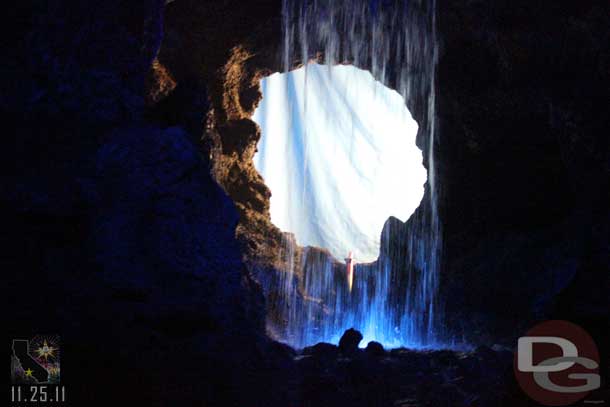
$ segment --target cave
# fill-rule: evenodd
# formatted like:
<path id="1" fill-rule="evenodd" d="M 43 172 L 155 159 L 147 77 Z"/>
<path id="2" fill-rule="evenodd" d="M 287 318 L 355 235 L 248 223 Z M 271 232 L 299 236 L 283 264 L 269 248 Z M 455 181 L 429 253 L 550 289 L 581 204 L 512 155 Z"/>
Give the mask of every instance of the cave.
<path id="1" fill-rule="evenodd" d="M 407 9 L 397 18 L 385 10 L 362 7 L 349 8 L 342 4 L 314 4 L 311 9 L 301 9 L 296 3 L 288 2 L 282 6 L 285 17 L 282 23 L 283 42 L 266 51 L 268 44 L 261 45 L 264 50 L 254 55 L 240 45 L 232 49 L 228 60 L 222 67 L 218 95 L 209 95 L 222 104 L 207 119 L 205 142 L 210 153 L 213 176 L 234 201 L 241 216 L 236 233 L 241 243 L 245 261 L 253 279 L 262 286 L 266 307 L 266 330 L 270 337 L 299 348 L 323 341 L 338 343 L 342 332 L 353 326 L 362 330 L 367 341 L 378 341 L 388 346 L 431 347 L 456 341 L 442 326 L 443 306 L 438 295 L 442 238 L 438 207 L 438 183 L 436 179 L 436 99 L 434 88 L 437 52 L 434 42 L 433 13 L 429 5 Z M 309 238 L 317 234 L 318 240 L 299 242 L 304 236 L 303 230 L 294 232 L 284 221 L 273 223 L 272 193 L 257 168 L 257 147 L 266 142 L 256 121 L 257 106 L 266 106 L 261 83 L 269 85 L 280 72 L 287 78 L 301 78 L 307 91 L 302 97 L 316 97 L 309 87 L 321 85 L 327 71 L 327 82 L 344 87 L 344 91 L 359 92 L 358 86 L 341 79 L 351 68 L 362 74 L 362 81 L 374 81 L 374 92 L 381 94 L 387 90 L 402 111 L 402 120 L 417 122 L 410 132 L 413 140 L 399 151 L 385 152 L 390 156 L 397 153 L 418 156 L 412 160 L 424 166 L 414 171 L 399 170 L 395 175 L 396 182 L 409 184 L 419 169 L 419 180 L 412 183 L 421 190 L 408 202 L 401 202 L 407 195 L 383 204 L 393 205 L 395 213 L 376 212 L 376 223 L 370 226 L 367 254 L 353 269 L 354 280 L 344 284 L 346 271 L 343 260 L 350 251 L 360 257 L 358 243 L 351 243 L 340 249 L 330 240 L 321 238 L 319 233 L 333 231 L 318 221 L 300 226 L 309 227 Z M 356 30 L 350 21 L 360 21 L 374 31 Z M 372 193 L 374 189 L 361 186 L 361 194 Z M 292 129 L 289 138 L 294 141 L 300 134 Z M 273 124 L 279 126 L 281 122 L 276 114 Z M 346 105 L 357 103 L 355 95 Z M 281 59 L 266 58 L 279 53 Z M 309 202 L 316 198 L 310 191 Z M 281 188 L 275 197 L 281 199 Z M 325 72 L 318 64 L 327 65 Z M 311 192 L 317 185 L 309 184 Z M 159 57 L 163 61 L 163 47 Z"/>
<path id="2" fill-rule="evenodd" d="M 11 358 L 11 402 L 21 405 L 34 389 L 83 405 L 334 406 L 525 406 L 607 401 L 608 367 L 610 192 L 610 146 L 608 142 L 609 2 L 574 2 L 403 0 L 124 1 L 97 2 L 24 0 L 6 10 L 6 20 L 21 22 L 2 31 L 6 50 L 0 101 L 7 137 L 3 143 L 2 246 Z M 567 338 L 598 368 L 564 371 L 600 375 L 600 388 L 568 398 L 551 391 L 532 391 L 535 380 L 518 368 L 518 338 L 543 335 Z M 292 203 L 294 181 L 276 176 L 290 166 L 317 176 L 305 180 L 307 226 L 296 221 L 304 215 L 280 216 Z M 392 133 L 387 146 L 373 129 L 398 126 L 381 109 L 389 99 L 409 131 Z M 360 161 L 397 165 L 383 170 L 398 176 L 367 184 L 369 166 L 348 166 L 355 155 Z M 365 226 L 367 241 L 360 246 L 351 229 L 334 239 L 326 233 L 369 217 L 376 218 Z M 339 128 L 321 129 L 327 124 L 353 128 L 346 134 L 372 148 L 355 153 L 324 148 L 346 147 Z M 275 148 L 300 139 L 317 142 L 313 157 Z M 385 208 L 373 211 L 351 206 L 351 190 Z M 57 353 L 43 358 L 37 351 L 48 337 Z M 359 176 L 334 195 L 334 178 L 342 180 Z M 299 115 L 308 137 L 290 127 Z M 340 203 L 345 216 L 339 221 L 329 201 Z M 336 177 L 323 176 L 332 165 L 345 170 Z M 307 98 L 301 109 L 290 101 L 296 94 Z M 293 96 L 281 85 L 293 82 Z M 370 158 L 376 148 L 384 154 Z"/>

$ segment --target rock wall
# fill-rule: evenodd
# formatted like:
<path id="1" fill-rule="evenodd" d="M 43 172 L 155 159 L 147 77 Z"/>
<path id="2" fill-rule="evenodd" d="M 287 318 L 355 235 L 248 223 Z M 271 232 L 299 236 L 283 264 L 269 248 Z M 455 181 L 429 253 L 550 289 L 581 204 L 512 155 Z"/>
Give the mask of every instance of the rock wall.
<path id="1" fill-rule="evenodd" d="M 97 3 L 24 1 L 8 9 L 8 18 L 19 23 L 20 30 L 3 33 L 3 41 L 10 45 L 2 69 L 0 106 L 9 137 L 2 150 L 2 195 L 0 206 L 3 217 L 2 264 L 8 319 L 8 340 L 40 334 L 60 334 L 62 342 L 62 383 L 66 383 L 68 400 L 77 405 L 106 405 L 120 401 L 140 405 L 262 405 L 285 404 L 286 392 L 264 394 L 263 383 L 283 381 L 274 365 L 291 363 L 288 354 L 268 340 L 264 331 L 264 309 L 261 291 L 244 266 L 235 231 L 239 218 L 235 205 L 211 176 L 209 157 L 202 153 L 200 138 L 209 103 L 203 80 L 183 81 L 180 75 L 164 67 L 157 57 L 163 31 L 164 1 L 130 2 L 114 0 Z"/>
<path id="2" fill-rule="evenodd" d="M 207 153 L 210 157 L 212 175 L 235 202 L 241 218 L 237 233 L 243 244 L 246 259 L 255 257 L 267 266 L 271 266 L 279 262 L 278 254 L 282 239 L 281 233 L 269 222 L 269 202 L 270 192 L 252 164 L 252 158 L 260 135 L 257 127 L 250 118 L 261 96 L 258 83 L 262 75 L 278 69 L 276 65 L 277 50 L 273 49 L 281 35 L 279 19 L 281 9 L 281 1 L 260 2 L 235 9 L 230 2 L 220 3 L 210 6 L 194 1 L 178 1 L 168 5 L 166 16 L 166 35 L 158 58 L 182 84 L 206 89 L 211 105 L 201 137 Z M 219 17 L 228 26 L 218 29 Z M 250 29 L 257 18 L 256 29 Z"/>
<path id="3" fill-rule="evenodd" d="M 608 89 L 609 55 L 607 46 L 609 21 L 608 4 L 596 1 L 539 3 L 521 1 L 467 2 L 438 1 L 438 23 L 442 45 L 439 66 L 439 177 L 442 190 L 441 210 L 446 240 L 443 297 L 447 300 L 448 321 L 458 321 L 459 329 L 472 340 L 497 341 L 512 337 L 536 320 L 562 316 L 584 324 L 596 331 L 610 310 L 607 298 L 593 287 L 608 284 L 608 261 L 599 248 L 608 246 L 608 237 L 599 232 L 608 228 L 609 144 L 606 136 L 608 125 Z M 558 298 L 562 298 L 562 312 L 557 312 Z"/>

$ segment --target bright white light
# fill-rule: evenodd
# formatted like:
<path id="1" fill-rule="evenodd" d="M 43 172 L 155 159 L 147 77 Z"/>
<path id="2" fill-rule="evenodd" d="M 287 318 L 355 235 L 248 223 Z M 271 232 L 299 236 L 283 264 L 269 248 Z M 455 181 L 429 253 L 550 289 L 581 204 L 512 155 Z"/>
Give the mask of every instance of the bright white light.
<path id="1" fill-rule="evenodd" d="M 378 258 L 382 226 L 391 215 L 405 222 L 418 206 L 422 198 L 427 175 L 422 163 L 422 152 L 414 145 L 418 127 L 406 107 L 403 97 L 374 80 L 370 73 L 350 66 L 326 66 L 311 64 L 286 74 L 274 74 L 262 80 L 263 98 L 252 119 L 260 125 L 263 133 L 253 162 L 271 191 L 271 221 L 282 230 L 294 233 L 299 245 L 327 248 L 338 259 L 343 259 L 351 250 L 357 262 L 370 262 Z"/>

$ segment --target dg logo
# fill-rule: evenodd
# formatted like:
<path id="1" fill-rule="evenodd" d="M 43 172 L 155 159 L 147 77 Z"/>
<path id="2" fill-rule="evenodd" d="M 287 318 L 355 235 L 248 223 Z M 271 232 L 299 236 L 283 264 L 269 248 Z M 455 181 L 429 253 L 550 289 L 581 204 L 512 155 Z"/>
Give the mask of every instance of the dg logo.
<path id="1" fill-rule="evenodd" d="M 519 338 L 517 352 L 515 356 L 515 375 L 523 391 L 536 401 L 547 406 L 563 406 L 572 404 L 586 397 L 591 391 L 599 388 L 601 383 L 599 372 L 599 353 L 595 343 L 587 332 L 575 324 L 566 321 L 554 320 L 539 324 L 527 332 L 526 336 Z"/>

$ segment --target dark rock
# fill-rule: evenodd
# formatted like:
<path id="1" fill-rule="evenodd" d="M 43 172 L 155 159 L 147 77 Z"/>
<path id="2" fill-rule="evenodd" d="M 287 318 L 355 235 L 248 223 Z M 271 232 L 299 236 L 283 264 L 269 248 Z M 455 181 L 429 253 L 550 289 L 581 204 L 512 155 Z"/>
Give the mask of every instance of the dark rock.
<path id="1" fill-rule="evenodd" d="M 446 273 L 440 287 L 446 306 L 448 328 L 464 334 L 470 343 L 499 343 L 512 347 L 516 336 L 530 328 L 534 320 L 554 318 L 577 321 L 593 331 L 608 317 L 607 284 L 609 274 L 607 257 L 608 234 L 595 232 L 608 220 L 608 167 L 610 150 L 607 137 L 608 119 L 608 96 L 607 75 L 610 58 L 602 37 L 607 39 L 610 20 L 607 2 L 557 2 L 545 4 L 521 0 L 497 2 L 487 10 L 477 1 L 459 3 L 443 0 L 438 3 L 439 32 L 443 45 L 438 67 L 439 83 L 439 125 L 442 130 L 437 178 L 444 191 L 439 203 L 445 239 L 444 261 Z M 564 33 L 564 43 L 553 42 L 547 34 L 556 30 Z"/>
<path id="2" fill-rule="evenodd" d="M 280 342 L 275 341 L 271 341 L 268 346 L 276 352 L 276 353 L 292 357 L 296 356 L 297 353 L 294 348 L 290 347 L 290 346 Z"/>
<path id="3" fill-rule="evenodd" d="M 305 355 L 309 355 L 322 357 L 329 358 L 335 358 L 339 352 L 339 348 L 335 345 L 328 343 L 321 342 L 315 345 L 309 347 L 305 347 L 302 352 Z"/>
<path id="4" fill-rule="evenodd" d="M 497 352 L 490 348 L 486 346 L 480 346 L 476 348 L 475 353 L 477 357 L 485 361 L 492 361 L 496 359 L 498 357 Z"/>
<path id="5" fill-rule="evenodd" d="M 363 338 L 362 334 L 358 331 L 353 328 L 349 328 L 351 329 L 346 330 L 340 340 L 339 345 L 339 349 L 343 355 L 349 355 L 354 353 L 358 350 L 358 345 Z"/>
<path id="6" fill-rule="evenodd" d="M 378 342 L 374 341 L 370 341 L 365 349 L 365 352 L 369 355 L 378 357 L 381 356 L 385 355 L 385 350 L 382 345 Z"/>
<path id="7" fill-rule="evenodd" d="M 438 351 L 435 351 L 431 353 L 432 360 L 441 365 L 448 366 L 456 363 L 457 358 L 455 352 L 448 350 L 442 350 Z"/>

